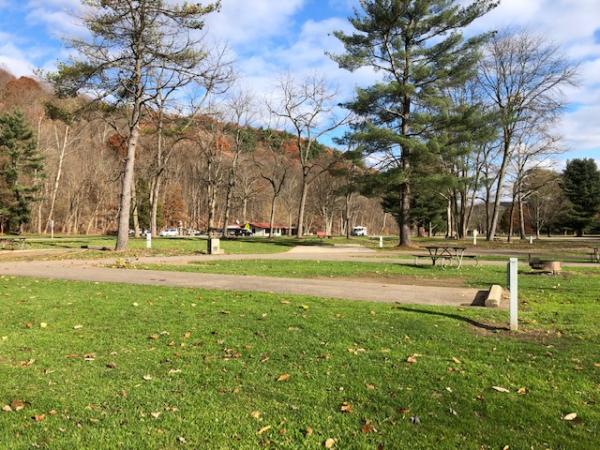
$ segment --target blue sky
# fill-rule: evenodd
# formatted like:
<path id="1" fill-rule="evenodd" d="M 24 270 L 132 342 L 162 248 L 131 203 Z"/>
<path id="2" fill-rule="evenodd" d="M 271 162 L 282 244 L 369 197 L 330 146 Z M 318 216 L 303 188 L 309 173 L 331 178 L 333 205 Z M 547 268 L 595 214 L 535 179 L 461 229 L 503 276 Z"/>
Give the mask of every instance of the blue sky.
<path id="1" fill-rule="evenodd" d="M 218 42 L 226 42 L 236 60 L 236 64 L 243 86 L 251 89 L 260 97 L 270 95 L 282 74 L 289 72 L 299 77 L 321 73 L 338 86 L 342 96 L 350 96 L 356 86 L 368 84 L 375 75 L 367 70 L 352 74 L 341 70 L 325 55 L 325 51 L 341 51 L 339 43 L 328 34 L 335 29 L 349 29 L 347 19 L 358 0 L 222 0 L 222 12 L 208 19 L 208 28 L 211 38 Z M 570 152 L 561 158 L 587 157 L 600 158 L 600 0 L 503 0 L 499 8 L 473 25 L 470 33 L 510 26 L 523 26 L 534 32 L 543 34 L 560 45 L 568 57 L 580 64 L 580 85 L 576 88 L 569 88 L 565 93 L 572 104 L 562 121 L 559 129 Z M 57 60 L 68 55 L 58 37 L 78 33 L 78 24 L 68 13 L 78 8 L 80 0 L 0 0 L 0 65 L 18 75 L 30 75 L 35 68 L 53 69 Z"/>

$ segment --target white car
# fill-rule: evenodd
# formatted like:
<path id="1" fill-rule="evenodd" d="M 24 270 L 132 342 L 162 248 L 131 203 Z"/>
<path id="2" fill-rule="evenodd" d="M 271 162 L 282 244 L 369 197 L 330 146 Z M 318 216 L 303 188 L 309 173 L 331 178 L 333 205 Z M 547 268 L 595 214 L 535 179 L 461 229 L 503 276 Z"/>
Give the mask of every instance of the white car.
<path id="1" fill-rule="evenodd" d="M 179 236 L 179 232 L 177 228 L 171 227 L 173 228 L 168 228 L 160 232 L 159 235 L 161 237 L 175 237 Z"/>
<path id="2" fill-rule="evenodd" d="M 362 226 L 357 226 L 352 228 L 352 236 L 358 236 L 356 237 L 363 236 L 368 236 L 368 231 L 366 227 Z"/>

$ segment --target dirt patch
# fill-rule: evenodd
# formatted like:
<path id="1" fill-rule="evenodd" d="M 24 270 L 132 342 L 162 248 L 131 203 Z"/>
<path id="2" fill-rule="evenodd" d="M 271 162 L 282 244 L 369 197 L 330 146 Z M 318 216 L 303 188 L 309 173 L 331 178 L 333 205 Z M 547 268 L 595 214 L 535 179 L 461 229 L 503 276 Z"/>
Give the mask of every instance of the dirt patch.
<path id="1" fill-rule="evenodd" d="M 489 337 L 494 336 L 526 342 L 531 342 L 543 345 L 557 344 L 557 341 L 566 336 L 556 330 L 529 329 L 521 325 L 519 331 L 511 332 L 506 323 L 487 323 L 483 324 L 475 323 L 471 323 L 469 328 L 471 332 L 477 335 Z"/>

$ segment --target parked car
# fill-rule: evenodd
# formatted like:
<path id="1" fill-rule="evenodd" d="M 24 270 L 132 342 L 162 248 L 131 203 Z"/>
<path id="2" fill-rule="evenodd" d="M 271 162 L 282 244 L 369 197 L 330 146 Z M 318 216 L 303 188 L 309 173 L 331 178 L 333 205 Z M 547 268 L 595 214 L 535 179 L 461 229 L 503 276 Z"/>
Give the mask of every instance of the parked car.
<path id="1" fill-rule="evenodd" d="M 172 228 L 168 228 L 160 232 L 159 235 L 161 237 L 175 237 L 179 236 L 179 231 L 177 228 L 171 227 Z"/>
<path id="2" fill-rule="evenodd" d="M 356 237 L 363 236 L 368 236 L 368 231 L 366 227 L 362 226 L 355 226 L 357 227 L 353 227 L 352 232 L 351 231 L 352 236 L 358 236 Z"/>

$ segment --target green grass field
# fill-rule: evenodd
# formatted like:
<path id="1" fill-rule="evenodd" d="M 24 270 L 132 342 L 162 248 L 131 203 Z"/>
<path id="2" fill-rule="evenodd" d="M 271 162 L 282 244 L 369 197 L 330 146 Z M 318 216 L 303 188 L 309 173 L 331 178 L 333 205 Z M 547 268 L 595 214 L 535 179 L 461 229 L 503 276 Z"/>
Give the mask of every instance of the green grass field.
<path id="1" fill-rule="evenodd" d="M 157 238 L 153 239 L 151 250 L 146 249 L 146 240 L 131 238 L 129 244 L 129 250 L 123 253 L 124 256 L 180 255 L 197 254 L 206 252 L 207 246 L 206 238 Z M 26 249 L 34 249 L 45 250 L 49 249 L 62 250 L 77 250 L 87 246 L 90 251 L 77 253 L 78 257 L 93 257 L 105 257 L 110 256 L 110 252 L 103 252 L 98 250 L 104 248 L 113 250 L 117 239 L 110 237 L 61 237 L 56 239 L 42 238 L 32 238 L 27 240 Z M 283 252 L 287 251 L 294 246 L 296 241 L 292 239 L 286 239 L 271 241 L 264 239 L 232 239 L 220 241 L 222 248 L 229 254 L 242 254 L 246 253 L 263 254 Z"/>
<path id="2" fill-rule="evenodd" d="M 0 407 L 13 412 L 0 412 L 0 447 L 13 449 L 56 448 L 322 448 L 326 439 L 336 439 L 335 448 L 367 449 L 382 448 L 596 449 L 600 432 L 600 327 L 600 273 L 578 270 L 560 277 L 522 277 L 523 331 L 513 335 L 504 330 L 507 312 L 478 308 L 460 309 L 350 302 L 303 297 L 136 286 L 0 278 Z M 501 269 L 483 268 L 462 273 L 466 283 L 476 284 L 502 279 Z M 437 270 L 437 275 L 453 272 Z"/>

